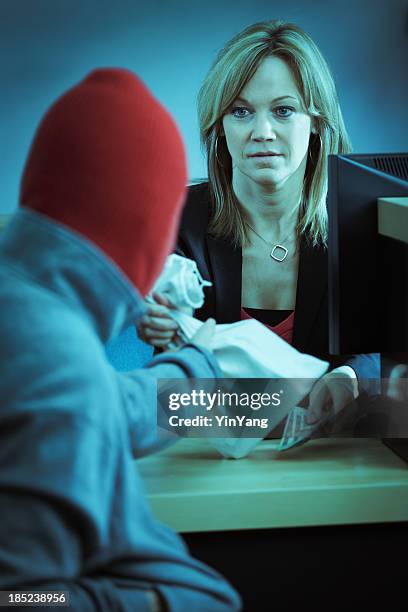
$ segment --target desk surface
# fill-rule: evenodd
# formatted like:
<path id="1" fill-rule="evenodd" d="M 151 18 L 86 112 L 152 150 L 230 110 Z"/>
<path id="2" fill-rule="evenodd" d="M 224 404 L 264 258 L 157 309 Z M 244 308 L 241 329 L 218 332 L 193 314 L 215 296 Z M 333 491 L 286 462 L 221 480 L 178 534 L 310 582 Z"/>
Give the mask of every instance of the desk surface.
<path id="1" fill-rule="evenodd" d="M 339 439 L 325 438 L 311 441 L 304 446 L 280 454 L 277 450 L 278 441 L 263 441 L 246 458 L 238 460 L 224 459 L 202 439 L 183 439 L 166 451 L 137 461 L 137 466 L 143 478 L 152 510 L 157 518 L 180 532 L 187 532 L 366 523 L 408 521 L 408 465 L 376 439 Z"/>

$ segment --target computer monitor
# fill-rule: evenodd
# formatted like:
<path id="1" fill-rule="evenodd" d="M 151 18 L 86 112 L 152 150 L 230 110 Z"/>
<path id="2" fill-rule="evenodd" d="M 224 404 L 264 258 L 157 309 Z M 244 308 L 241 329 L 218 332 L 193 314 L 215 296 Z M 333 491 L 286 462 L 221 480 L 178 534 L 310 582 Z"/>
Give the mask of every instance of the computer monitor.
<path id="1" fill-rule="evenodd" d="M 329 334 L 331 354 L 369 353 L 376 352 L 385 353 L 408 352 L 408 244 L 378 235 L 377 208 L 377 199 L 383 197 L 408 197 L 408 153 L 395 154 L 355 154 L 329 156 L 329 179 L 328 202 L 329 228 Z"/>

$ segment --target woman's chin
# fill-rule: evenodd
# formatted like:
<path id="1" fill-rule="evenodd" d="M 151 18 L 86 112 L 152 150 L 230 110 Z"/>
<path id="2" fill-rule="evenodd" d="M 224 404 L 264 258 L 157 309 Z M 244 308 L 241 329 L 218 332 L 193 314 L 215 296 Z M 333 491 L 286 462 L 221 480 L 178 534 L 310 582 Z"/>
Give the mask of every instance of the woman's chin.
<path id="1" fill-rule="evenodd" d="M 285 178 L 281 172 L 277 172 L 267 168 L 259 170 L 253 174 L 253 180 L 260 185 L 265 186 L 272 187 L 276 187 L 283 183 Z"/>

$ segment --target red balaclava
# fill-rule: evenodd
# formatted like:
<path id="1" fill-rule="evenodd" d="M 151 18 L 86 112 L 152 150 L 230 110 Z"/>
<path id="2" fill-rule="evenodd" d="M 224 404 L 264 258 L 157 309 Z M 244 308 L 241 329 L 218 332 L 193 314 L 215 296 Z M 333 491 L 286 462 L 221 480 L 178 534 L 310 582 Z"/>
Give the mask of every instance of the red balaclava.
<path id="1" fill-rule="evenodd" d="M 181 209 L 184 202 L 186 179 L 186 166 L 184 149 L 179 131 L 170 115 L 133 73 L 122 69 L 100 69 L 94 71 L 55 102 L 48 111 L 39 126 L 30 150 L 22 178 L 20 201 L 21 205 L 39 212 L 82 234 L 96 245 L 114 261 L 144 296 L 148 293 L 174 245 Z"/>

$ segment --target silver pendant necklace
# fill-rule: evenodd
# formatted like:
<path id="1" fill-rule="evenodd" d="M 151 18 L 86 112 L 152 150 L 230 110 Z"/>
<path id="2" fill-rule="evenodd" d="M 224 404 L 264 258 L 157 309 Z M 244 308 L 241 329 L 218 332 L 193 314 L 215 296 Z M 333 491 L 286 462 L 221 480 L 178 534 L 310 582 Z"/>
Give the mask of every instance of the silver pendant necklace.
<path id="1" fill-rule="evenodd" d="M 266 244 L 270 247 L 272 246 L 272 250 L 269 254 L 271 258 L 278 262 L 283 262 L 286 258 L 288 254 L 288 250 L 285 246 L 280 243 L 271 243 L 266 240 L 250 225 L 246 221 L 246 225 L 252 230 L 252 232 L 256 235 Z M 283 241 L 284 242 L 286 241 L 292 232 L 292 230 L 286 237 Z"/>

